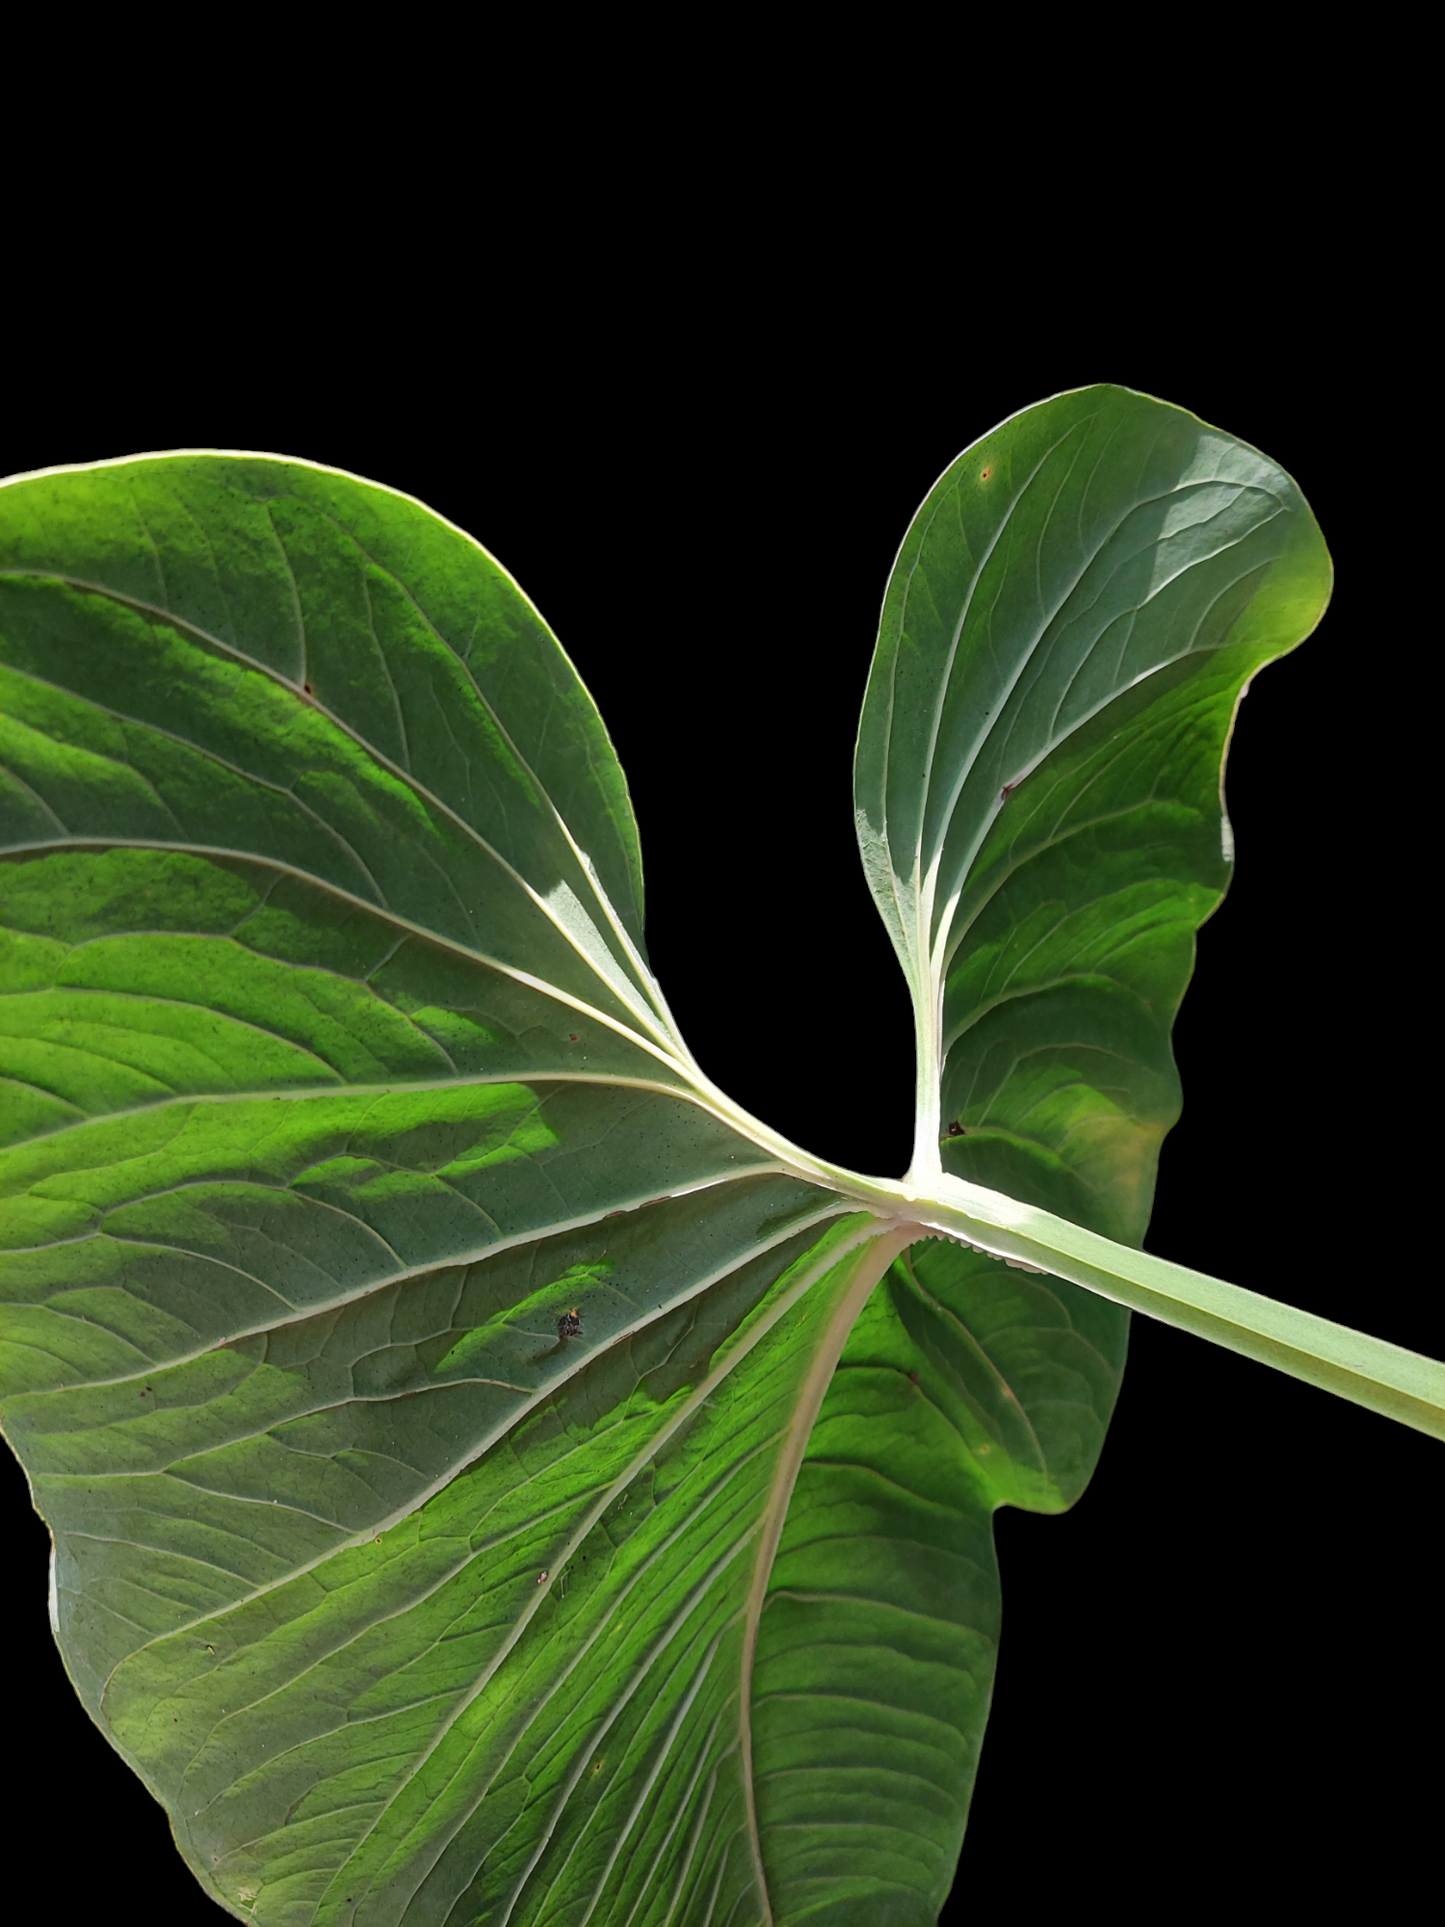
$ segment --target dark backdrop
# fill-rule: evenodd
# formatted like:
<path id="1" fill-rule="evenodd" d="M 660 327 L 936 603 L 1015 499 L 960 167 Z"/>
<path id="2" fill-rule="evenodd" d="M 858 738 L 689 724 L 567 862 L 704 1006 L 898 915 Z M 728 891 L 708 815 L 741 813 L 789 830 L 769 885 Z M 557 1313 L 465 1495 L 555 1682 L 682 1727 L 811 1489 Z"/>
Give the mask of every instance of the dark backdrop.
<path id="1" fill-rule="evenodd" d="M 389 302 L 362 257 L 330 294 L 139 281 L 120 312 L 94 291 L 34 316 L 0 432 L 0 472 L 190 444 L 273 450 L 338 464 L 415 494 L 483 539 L 539 602 L 598 699 L 632 784 L 646 860 L 650 954 L 697 1055 L 741 1101 L 811 1148 L 867 1172 L 901 1173 L 910 1147 L 911 1037 L 904 986 L 864 887 L 851 830 L 850 753 L 882 586 L 911 511 L 948 460 L 1002 416 L 1061 388 L 1111 378 L 1181 403 L 1282 461 L 1313 500 L 1338 564 L 1337 598 L 1318 635 L 1259 679 L 1242 711 L 1228 780 L 1239 865 L 1230 899 L 1205 932 L 1177 1035 L 1187 1108 L 1164 1150 L 1151 1249 L 1423 1350 L 1441 1342 L 1418 1232 L 1434 1166 L 1412 1150 L 1436 1067 L 1429 903 L 1437 858 L 1404 788 L 1413 764 L 1437 756 L 1423 716 L 1427 451 L 1402 384 L 1399 307 L 1323 274 L 1304 313 L 1276 288 L 1243 319 L 1226 274 L 1197 302 L 1156 280 L 1099 280 L 1070 300 L 1028 273 L 922 283 L 880 302 L 868 277 L 772 266 L 743 281 L 694 261 L 685 290 L 660 271 L 636 299 L 549 276 L 438 286 Z M 1438 1445 L 1195 1340 L 1138 1319 L 1121 1404 L 1094 1486 L 1064 1519 L 999 1515 L 1006 1620 L 995 1706 L 950 1922 L 977 1905 L 1026 1921 L 1088 1899 L 1140 1918 L 1387 1888 L 1422 1863 L 1425 1792 L 1412 1746 L 1439 1719 L 1438 1618 L 1426 1554 L 1438 1527 Z M 169 1849 L 163 1816 L 92 1728 L 68 1689 L 45 1623 L 46 1538 L 8 1454 L 1 1469 L 11 1858 L 77 1855 L 169 1923 L 221 1921 Z"/>

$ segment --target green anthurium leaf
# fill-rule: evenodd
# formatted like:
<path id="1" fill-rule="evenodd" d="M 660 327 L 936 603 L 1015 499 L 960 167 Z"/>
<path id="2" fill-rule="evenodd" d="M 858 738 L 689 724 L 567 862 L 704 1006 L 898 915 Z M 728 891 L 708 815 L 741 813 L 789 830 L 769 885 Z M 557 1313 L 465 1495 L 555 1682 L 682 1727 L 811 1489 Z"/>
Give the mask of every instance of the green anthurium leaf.
<path id="1" fill-rule="evenodd" d="M 859 744 L 865 855 L 920 1003 L 922 1152 L 903 1184 L 837 1171 L 743 1113 L 696 1066 L 645 959 L 637 836 L 612 745 L 565 655 L 514 583 L 473 541 L 404 496 L 309 464 L 217 453 L 154 457 L 20 478 L 0 490 L 0 1408 L 54 1541 L 53 1620 L 68 1670 L 97 1723 L 165 1804 L 190 1866 L 232 1914 L 282 1927 L 588 1922 L 591 1927 L 924 1927 L 948 1888 L 988 1704 L 998 1605 L 989 1516 L 1003 1502 L 1056 1511 L 1089 1477 L 1117 1390 L 1130 1301 L 1427 1425 L 1440 1415 L 1428 1363 L 1139 1252 L 1159 1139 L 1178 1105 L 1167 1037 L 1199 923 L 1224 887 L 1218 771 L 1239 686 L 1314 619 L 1324 556 L 1306 514 L 1248 521 L 1263 459 L 1162 405 L 1106 389 L 1030 410 L 945 478 L 904 546 Z M 963 504 L 971 464 L 1002 481 L 978 527 Z M 1189 480 L 1212 449 L 1220 502 Z"/>

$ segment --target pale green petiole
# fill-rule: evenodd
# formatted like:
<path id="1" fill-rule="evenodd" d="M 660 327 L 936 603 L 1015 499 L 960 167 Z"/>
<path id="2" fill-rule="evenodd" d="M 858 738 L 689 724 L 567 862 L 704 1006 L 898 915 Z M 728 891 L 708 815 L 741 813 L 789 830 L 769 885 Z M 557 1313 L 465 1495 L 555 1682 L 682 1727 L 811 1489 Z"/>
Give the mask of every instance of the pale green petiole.
<path id="1" fill-rule="evenodd" d="M 703 1103 L 778 1157 L 781 1166 L 833 1187 L 898 1226 L 916 1225 L 918 1237 L 940 1236 L 964 1242 L 1006 1261 L 1047 1272 L 1438 1437 L 1445 1438 L 1445 1364 L 1260 1294 L 1099 1235 L 1052 1213 L 950 1175 L 937 1167 L 899 1182 L 863 1177 L 813 1158 L 743 1111 L 706 1079 L 692 1074 Z"/>
<path id="2" fill-rule="evenodd" d="M 1139 1250 L 1122 1246 L 1066 1220 L 940 1173 L 931 1193 L 908 1200 L 911 1213 L 928 1231 L 964 1239 L 1007 1260 L 1031 1264 L 1129 1307 L 1281 1370 L 1432 1435 L 1445 1438 L 1445 1364 L 1284 1303 Z"/>

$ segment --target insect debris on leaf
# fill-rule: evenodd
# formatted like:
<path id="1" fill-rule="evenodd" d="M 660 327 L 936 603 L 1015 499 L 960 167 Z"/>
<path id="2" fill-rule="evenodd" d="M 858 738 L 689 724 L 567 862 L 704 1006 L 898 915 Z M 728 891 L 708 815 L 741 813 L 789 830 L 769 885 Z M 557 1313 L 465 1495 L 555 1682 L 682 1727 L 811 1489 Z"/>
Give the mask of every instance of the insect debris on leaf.
<path id="1" fill-rule="evenodd" d="M 564 1340 L 579 1334 L 582 1328 L 581 1316 L 578 1308 L 573 1308 L 558 1318 L 557 1327 L 559 1340 Z"/>

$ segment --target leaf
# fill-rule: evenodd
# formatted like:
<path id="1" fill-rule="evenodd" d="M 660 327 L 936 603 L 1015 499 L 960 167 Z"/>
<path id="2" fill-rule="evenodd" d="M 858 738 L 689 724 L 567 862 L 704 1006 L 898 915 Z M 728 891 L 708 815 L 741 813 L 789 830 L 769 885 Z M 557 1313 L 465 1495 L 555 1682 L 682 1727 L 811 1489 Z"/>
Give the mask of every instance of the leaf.
<path id="1" fill-rule="evenodd" d="M 925 1223 L 1174 1323 L 1431 1432 L 1445 1436 L 1445 1373 L 1432 1361 L 1145 1254 L 1128 1258 L 1147 1226 L 1160 1141 L 1180 1110 L 1169 1032 L 1193 963 L 1193 932 L 1220 902 L 1233 861 L 1219 782 L 1237 702 L 1256 671 L 1310 633 L 1330 592 L 1330 559 L 1296 484 L 1270 460 L 1180 410 L 1117 387 L 1065 393 L 1008 420 L 951 464 L 915 516 L 889 583 L 854 765 L 856 814 L 865 871 L 910 983 L 918 1041 L 915 1156 L 904 1191 Z"/>
<path id="2" fill-rule="evenodd" d="M 3 678 L 0 1069 L 11 1095 L 0 1162 L 0 1386 L 5 1426 L 55 1538 L 53 1617 L 68 1670 L 99 1725 L 163 1802 L 204 1887 L 236 1916 L 280 1925 L 573 1921 L 629 1927 L 930 1922 L 951 1879 L 991 1686 L 998 1599 L 988 1517 L 1001 1502 L 1054 1511 L 1073 1500 L 1095 1463 L 1123 1364 L 1122 1291 L 1228 1307 L 1251 1295 L 1138 1253 L 1159 1140 L 1177 1104 L 1167 1040 L 1195 926 L 1224 886 L 1216 784 L 1239 668 L 1308 613 L 1272 561 L 1204 668 L 1183 656 L 1078 711 L 1043 751 L 1028 693 L 1079 639 L 991 620 L 949 658 L 947 588 L 969 580 L 928 504 L 891 592 L 859 750 L 865 853 L 920 1001 L 926 1150 L 902 1185 L 835 1170 L 740 1111 L 692 1061 L 646 961 L 637 837 L 617 759 L 573 668 L 518 588 L 474 542 L 407 498 L 322 468 L 254 456 L 161 456 L 16 479 L 0 495 L 0 674 Z M 1069 527 L 1022 487 L 989 552 L 1009 560 L 989 608 L 1056 581 L 1060 531 L 1103 530 L 1089 608 L 1124 607 L 1139 566 L 1077 502 Z M 1124 424 L 1092 472 L 1125 494 L 1213 433 L 1143 398 L 1088 391 Z M 959 721 L 1015 651 L 1008 733 L 1035 758 L 996 810 Z M 1068 396 L 1005 425 L 1026 452 L 1085 417 Z M 1393 1349 L 1271 1306 L 1284 1341 Z M 930 702 L 947 723 L 908 783 L 900 765 Z M 1104 624 L 1074 678 L 1100 696 L 1091 663 L 1134 661 Z M 1155 560 L 1193 519 L 1136 530 Z M 988 1252 L 1074 1276 L 1031 1278 Z M 1225 464 L 1263 461 L 1216 437 Z"/>
<path id="3" fill-rule="evenodd" d="M 1177 409 L 1107 386 L 1068 394 L 1014 417 L 959 457 L 934 487 L 909 528 L 889 585 L 859 739 L 856 772 L 859 834 L 871 886 L 913 988 L 920 1038 L 918 1170 L 938 1167 L 940 1147 L 970 1170 L 978 1155 L 943 1134 L 950 1122 L 990 1131 L 986 1162 L 995 1169 L 1028 1164 L 1056 1198 L 1084 1196 L 1065 1174 L 1071 1117 L 1055 1093 L 1074 1070 L 1095 1093 L 1123 1075 L 1115 1107 L 1158 1138 L 1177 1109 L 1166 1037 L 1192 962 L 1192 933 L 1220 900 L 1233 855 L 1218 782 L 1235 705 L 1250 676 L 1312 629 L 1329 595 L 1330 564 L 1317 526 L 1293 481 L 1267 459 Z M 1032 1055 L 1063 1052 L 1035 1082 L 1041 1129 L 1006 1145 L 990 1110 L 990 1059 L 1009 1060 L 1022 1036 Z M 1116 1203 L 1092 1208 L 1137 1239 L 1147 1218 L 1151 1161 L 1109 1149 L 1094 1193 L 1124 1183 Z"/>
<path id="4" fill-rule="evenodd" d="M 838 1318 L 899 1242 L 707 1109 L 643 957 L 636 836 L 620 772 L 594 710 L 540 619 L 488 556 L 413 502 L 324 470 L 246 458 L 176 457 L 40 476 L 6 489 L 5 655 L 9 849 L 0 884 L 7 978 L 0 1063 L 16 1091 L 3 1186 L 5 1423 L 56 1539 L 54 1613 L 69 1671 L 101 1726 L 166 1802 L 191 1865 L 232 1911 L 269 1920 L 396 1919 L 411 1893 L 468 1892 L 488 1836 L 487 1901 L 598 1873 L 647 1777 L 682 1758 L 728 1783 L 722 1846 L 663 1826 L 653 1882 L 752 1876 L 740 1778 L 738 1673 L 761 1534 L 787 1499 L 777 1482 L 848 1329 Z"/>

